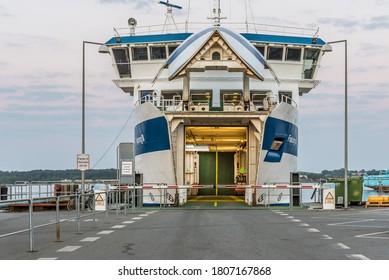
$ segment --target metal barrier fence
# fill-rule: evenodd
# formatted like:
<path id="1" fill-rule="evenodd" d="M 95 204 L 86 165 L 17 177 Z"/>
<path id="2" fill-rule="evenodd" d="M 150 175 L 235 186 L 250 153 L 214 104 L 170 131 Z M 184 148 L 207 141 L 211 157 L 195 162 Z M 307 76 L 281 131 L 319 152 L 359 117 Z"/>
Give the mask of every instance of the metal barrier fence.
<path id="1" fill-rule="evenodd" d="M 300 206 L 304 203 L 322 203 L 321 185 L 317 184 L 311 184 L 289 185 L 277 184 L 257 186 L 249 185 L 216 185 L 175 186 L 163 185 L 124 186 L 102 185 L 97 189 L 81 193 L 76 190 L 71 193 L 64 193 L 56 191 L 49 192 L 44 187 L 42 193 L 47 194 L 55 194 L 51 196 L 35 197 L 31 191 L 32 184 L 24 184 L 29 186 L 29 198 L 23 198 L 7 200 L 2 200 L 0 206 L 20 206 L 24 205 L 28 210 L 28 225 L 23 229 L 11 232 L 0 234 L 0 239 L 14 235 L 28 232 L 29 236 L 30 252 L 35 251 L 35 230 L 38 228 L 55 225 L 55 241 L 61 241 L 61 223 L 74 219 L 77 223 L 76 233 L 81 233 L 81 219 L 90 216 L 94 225 L 96 220 L 96 215 L 104 214 L 104 222 L 108 222 L 109 212 L 116 212 L 116 215 L 122 214 L 127 215 L 128 211 L 132 212 L 145 206 L 164 207 L 176 207 L 184 205 L 188 201 L 188 196 L 195 195 L 194 190 L 215 188 L 220 189 L 226 188 L 234 189 L 244 195 L 246 203 L 251 206 L 261 206 L 268 207 L 276 205 L 282 206 L 289 205 L 289 207 L 296 206 Z M 51 204 L 55 210 L 55 221 L 39 224 L 34 223 L 34 216 L 36 212 L 33 209 L 43 202 L 46 206 Z M 65 205 L 68 210 L 65 214 L 59 210 Z"/>

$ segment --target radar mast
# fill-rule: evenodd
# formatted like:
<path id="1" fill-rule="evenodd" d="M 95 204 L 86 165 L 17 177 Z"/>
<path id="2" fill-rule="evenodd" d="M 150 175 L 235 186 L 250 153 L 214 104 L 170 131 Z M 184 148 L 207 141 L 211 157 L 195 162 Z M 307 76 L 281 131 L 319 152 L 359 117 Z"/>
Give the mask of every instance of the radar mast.
<path id="1" fill-rule="evenodd" d="M 159 1 L 159 4 L 165 5 L 167 7 L 167 11 L 165 20 L 164 25 L 162 31 L 162 33 L 171 33 L 173 28 L 172 28 L 174 24 L 174 26 L 177 32 L 178 32 L 178 29 L 176 24 L 174 20 L 173 13 L 173 8 L 179 9 L 183 9 L 182 8 L 181 6 L 169 3 L 169 0 L 165 1 L 167 2 L 161 1 Z"/>

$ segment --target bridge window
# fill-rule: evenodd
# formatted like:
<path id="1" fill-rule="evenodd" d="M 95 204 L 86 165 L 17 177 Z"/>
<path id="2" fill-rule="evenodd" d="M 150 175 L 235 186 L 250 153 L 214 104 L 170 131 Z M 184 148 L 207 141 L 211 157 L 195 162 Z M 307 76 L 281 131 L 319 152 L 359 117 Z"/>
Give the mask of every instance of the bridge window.
<path id="1" fill-rule="evenodd" d="M 129 57 L 128 48 L 114 48 L 113 51 L 113 53 L 116 64 L 117 69 L 121 78 L 126 77 L 131 77 L 131 69 L 129 61 Z"/>
<path id="2" fill-rule="evenodd" d="M 286 60 L 289 61 L 300 61 L 301 59 L 301 48 L 288 48 L 290 47 L 286 48 Z"/>
<path id="3" fill-rule="evenodd" d="M 314 74 L 317 64 L 318 58 L 320 53 L 320 49 L 310 48 L 306 48 L 304 52 L 304 56 L 303 75 L 303 79 L 313 79 Z"/>
<path id="4" fill-rule="evenodd" d="M 135 61 L 141 61 L 148 60 L 148 56 L 147 47 L 132 47 L 132 59 Z"/>
<path id="5" fill-rule="evenodd" d="M 255 46 L 258 51 L 264 56 L 265 56 L 265 46 L 261 46 L 257 45 Z"/>
<path id="6" fill-rule="evenodd" d="M 164 46 L 151 46 L 150 49 L 151 55 L 151 59 L 154 60 L 162 59 L 166 59 L 166 47 Z"/>
<path id="7" fill-rule="evenodd" d="M 268 47 L 267 59 L 272 60 L 282 60 L 283 56 L 283 47 Z"/>
<path id="8" fill-rule="evenodd" d="M 169 44 L 168 49 L 169 56 L 173 53 L 178 46 L 179 45 L 170 45 Z"/>
<path id="9" fill-rule="evenodd" d="M 213 52 L 212 55 L 212 60 L 221 60 L 221 54 L 218 52 Z"/>

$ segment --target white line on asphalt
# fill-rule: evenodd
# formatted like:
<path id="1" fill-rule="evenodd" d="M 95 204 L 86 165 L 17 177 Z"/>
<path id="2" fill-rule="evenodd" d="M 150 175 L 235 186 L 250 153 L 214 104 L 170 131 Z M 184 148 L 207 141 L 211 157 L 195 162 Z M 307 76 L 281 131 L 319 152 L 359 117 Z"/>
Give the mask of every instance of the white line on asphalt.
<path id="1" fill-rule="evenodd" d="M 81 240 L 79 241 L 82 242 L 92 242 L 97 240 L 101 237 L 87 237 Z"/>
<path id="2" fill-rule="evenodd" d="M 116 225 L 109 228 L 116 229 L 123 228 L 127 225 Z"/>
<path id="3" fill-rule="evenodd" d="M 36 260 L 56 260 L 57 258 L 58 257 L 54 257 L 50 258 L 39 258 Z"/>
<path id="4" fill-rule="evenodd" d="M 130 224 L 136 222 L 134 221 L 125 221 L 121 223 L 125 224 Z"/>
<path id="5" fill-rule="evenodd" d="M 323 238 L 328 240 L 332 240 L 333 238 L 328 235 L 323 235 Z"/>
<path id="6" fill-rule="evenodd" d="M 150 215 L 148 214 L 141 214 L 138 216 L 142 217 L 146 217 Z"/>
<path id="7" fill-rule="evenodd" d="M 291 219 L 295 219 L 294 218 L 293 216 L 289 216 L 285 218 Z"/>
<path id="8" fill-rule="evenodd" d="M 143 218 L 141 217 L 133 217 L 132 220 L 141 220 Z"/>
<path id="9" fill-rule="evenodd" d="M 84 219 L 84 222 L 89 222 L 93 221 L 93 219 Z M 95 221 L 98 221 L 98 219 L 95 219 Z"/>
<path id="10" fill-rule="evenodd" d="M 56 251 L 58 252 L 72 252 L 82 247 L 80 246 L 66 246 L 58 250 Z"/>
<path id="11" fill-rule="evenodd" d="M 290 221 L 295 222 L 301 222 L 301 220 L 297 219 L 293 219 Z"/>
<path id="12" fill-rule="evenodd" d="M 320 232 L 318 229 L 314 228 L 310 228 L 306 229 L 308 232 Z"/>
<path id="13" fill-rule="evenodd" d="M 288 216 L 290 214 L 282 213 L 284 214 L 279 214 L 282 216 Z"/>
<path id="14" fill-rule="evenodd" d="M 347 246 L 342 243 L 335 243 L 337 244 L 333 244 L 332 246 L 337 249 L 349 249 L 351 248 Z"/>
<path id="15" fill-rule="evenodd" d="M 109 234 L 115 231 L 113 230 L 103 230 L 105 231 L 101 231 L 96 234 Z"/>
<path id="16" fill-rule="evenodd" d="M 306 223 L 302 223 L 300 224 L 299 225 L 299 226 L 306 227 L 307 227 L 310 225 Z"/>
<path id="17" fill-rule="evenodd" d="M 389 231 L 382 231 L 384 232 L 379 232 L 366 234 L 360 235 L 355 236 L 355 237 L 360 238 L 369 238 L 384 239 L 389 239 L 389 237 L 373 237 L 371 236 L 382 234 L 389 233 Z"/>
<path id="18" fill-rule="evenodd" d="M 361 254 L 346 254 L 347 257 L 353 260 L 371 260 L 365 256 Z"/>
<path id="19" fill-rule="evenodd" d="M 347 224 L 363 222 L 373 221 L 376 219 L 368 219 L 364 220 L 359 220 L 355 221 L 343 222 L 338 223 L 326 224 L 330 226 L 339 225 L 343 225 Z"/>

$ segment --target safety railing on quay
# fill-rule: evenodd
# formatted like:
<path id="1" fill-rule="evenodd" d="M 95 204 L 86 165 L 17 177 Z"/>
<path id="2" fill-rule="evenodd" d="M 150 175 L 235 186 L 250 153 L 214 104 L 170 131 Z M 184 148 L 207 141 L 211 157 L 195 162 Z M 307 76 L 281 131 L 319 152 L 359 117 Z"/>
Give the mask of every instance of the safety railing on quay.
<path id="1" fill-rule="evenodd" d="M 95 192 L 93 191 L 85 194 L 77 193 L 66 195 L 60 195 L 43 198 L 50 201 L 54 207 L 55 211 L 55 220 L 50 220 L 46 222 L 36 223 L 34 218 L 40 212 L 33 209 L 41 204 L 42 198 L 18 199 L 7 200 L 3 200 L 2 204 L 12 208 L 13 205 L 26 206 L 28 213 L 28 220 L 24 220 L 25 224 L 24 228 L 15 230 L 8 232 L 0 232 L 0 239 L 24 233 L 29 233 L 29 251 L 32 252 L 36 251 L 35 240 L 35 231 L 39 228 L 51 226 L 55 226 L 55 241 L 61 242 L 61 224 L 70 221 L 76 221 L 76 227 L 75 234 L 81 234 L 81 223 L 83 218 L 90 217 L 95 227 L 96 223 L 96 216 L 102 213 L 105 217 L 103 222 L 108 224 L 109 214 L 113 210 L 118 216 L 121 212 L 126 216 L 129 208 L 134 211 L 135 204 L 131 202 L 136 200 L 135 195 L 134 188 L 118 188 L 101 190 Z M 65 202 L 67 211 L 60 211 Z"/>
<path id="2" fill-rule="evenodd" d="M 109 185 L 104 185 L 81 194 L 78 190 L 68 195 L 56 192 L 54 196 L 34 197 L 1 201 L 1 205 L 8 205 L 8 206 L 25 204 L 28 211 L 28 220 L 24 229 L 6 233 L 0 233 L 0 239 L 14 235 L 29 232 L 30 252 L 35 251 L 35 230 L 42 227 L 55 226 L 55 241 L 61 241 L 61 223 L 68 221 L 76 221 L 76 228 L 75 233 L 81 233 L 82 219 L 90 216 L 94 226 L 96 222 L 96 215 L 104 215 L 104 223 L 107 223 L 111 213 L 127 215 L 129 211 L 133 212 L 148 207 L 178 207 L 184 205 L 188 200 L 188 196 L 197 195 L 197 190 L 204 189 L 235 189 L 235 195 L 244 196 L 244 202 L 250 206 L 261 206 L 266 207 L 277 206 L 301 206 L 305 203 L 322 203 L 321 184 L 301 184 L 297 185 L 281 184 L 251 185 L 196 185 L 182 186 L 162 184 L 149 184 L 140 186 L 134 185 L 125 186 Z M 34 222 L 34 217 L 39 212 L 33 209 L 43 201 L 50 202 L 55 210 L 55 221 L 50 221 L 38 224 Z M 68 211 L 61 211 L 65 207 Z"/>

